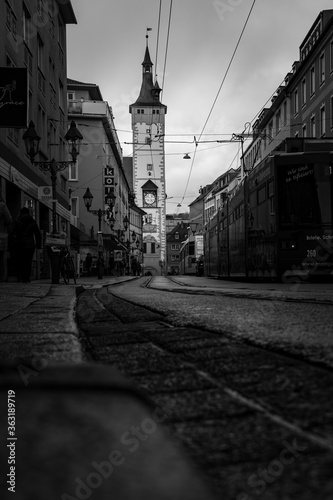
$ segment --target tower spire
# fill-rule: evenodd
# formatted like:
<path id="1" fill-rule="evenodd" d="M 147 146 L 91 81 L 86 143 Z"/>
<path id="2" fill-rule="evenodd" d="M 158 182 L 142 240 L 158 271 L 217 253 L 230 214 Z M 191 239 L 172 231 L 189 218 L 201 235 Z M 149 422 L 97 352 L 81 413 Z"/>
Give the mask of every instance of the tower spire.
<path id="1" fill-rule="evenodd" d="M 156 106 L 163 107 L 166 114 L 166 106 L 160 102 L 160 93 L 162 89 L 158 86 L 157 78 L 155 78 L 155 83 L 153 80 L 153 70 L 152 72 L 153 64 L 149 53 L 148 40 L 149 37 L 148 32 L 151 31 L 151 28 L 146 28 L 146 46 L 145 50 L 144 59 L 142 63 L 142 82 L 139 96 L 135 103 L 131 104 L 129 108 L 131 114 L 133 105 L 138 106 Z"/>

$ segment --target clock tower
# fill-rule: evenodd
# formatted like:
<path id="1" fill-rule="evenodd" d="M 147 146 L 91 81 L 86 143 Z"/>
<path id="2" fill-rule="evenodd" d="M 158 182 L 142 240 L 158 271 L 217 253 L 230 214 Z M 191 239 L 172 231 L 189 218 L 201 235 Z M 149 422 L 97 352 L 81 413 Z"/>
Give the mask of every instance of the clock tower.
<path id="1" fill-rule="evenodd" d="M 164 274 L 166 262 L 166 202 L 165 179 L 165 154 L 164 150 L 165 116 L 167 108 L 160 100 L 160 93 L 162 89 L 158 86 L 157 80 L 153 81 L 152 64 L 148 47 L 148 36 L 144 59 L 142 65 L 142 81 L 140 93 L 135 103 L 130 105 L 129 110 L 132 116 L 133 146 L 133 181 L 136 204 L 145 211 L 143 230 L 143 256 L 144 272 L 154 275 Z"/>

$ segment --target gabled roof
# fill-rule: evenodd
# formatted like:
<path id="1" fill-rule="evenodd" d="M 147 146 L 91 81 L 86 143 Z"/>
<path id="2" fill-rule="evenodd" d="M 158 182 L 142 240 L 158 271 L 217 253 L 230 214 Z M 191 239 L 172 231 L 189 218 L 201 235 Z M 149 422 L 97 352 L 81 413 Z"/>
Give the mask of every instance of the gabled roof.
<path id="1" fill-rule="evenodd" d="M 159 187 L 150 180 L 148 180 L 145 184 L 141 186 L 142 189 L 149 190 L 157 190 L 158 188 Z"/>
<path id="2" fill-rule="evenodd" d="M 92 100 L 99 101 L 103 101 L 103 99 L 99 86 L 93 83 L 87 83 L 67 78 L 67 86 L 70 91 L 72 86 L 72 90 L 80 90 L 80 89 L 88 91 L 90 95 Z"/>

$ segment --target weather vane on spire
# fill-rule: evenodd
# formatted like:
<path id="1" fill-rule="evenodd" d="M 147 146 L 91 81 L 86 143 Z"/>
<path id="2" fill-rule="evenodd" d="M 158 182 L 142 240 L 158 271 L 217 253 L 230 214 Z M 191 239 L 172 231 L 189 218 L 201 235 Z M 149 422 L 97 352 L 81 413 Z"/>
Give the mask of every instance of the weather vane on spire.
<path id="1" fill-rule="evenodd" d="M 148 45 L 148 39 L 149 37 L 148 32 L 153 30 L 152 29 L 152 28 L 147 27 L 146 30 L 146 37 L 147 47 Z"/>

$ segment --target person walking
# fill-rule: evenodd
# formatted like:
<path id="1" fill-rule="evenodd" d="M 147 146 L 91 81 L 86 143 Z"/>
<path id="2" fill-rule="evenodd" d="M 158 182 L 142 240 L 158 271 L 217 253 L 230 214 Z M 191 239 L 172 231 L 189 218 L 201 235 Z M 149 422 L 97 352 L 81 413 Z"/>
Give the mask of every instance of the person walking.
<path id="1" fill-rule="evenodd" d="M 23 207 L 20 212 L 20 216 L 14 221 L 13 228 L 13 232 L 15 239 L 16 251 L 15 251 L 17 275 L 19 282 L 30 282 L 32 263 L 34 253 L 36 248 L 41 249 L 41 234 L 37 224 L 33 217 L 29 214 L 29 208 Z"/>
<path id="2" fill-rule="evenodd" d="M 5 278 L 5 260 L 6 252 L 8 248 L 8 233 L 10 229 L 12 222 L 12 218 L 10 213 L 4 200 L 0 194 L 0 281 L 3 281 Z"/>
<path id="3" fill-rule="evenodd" d="M 86 270 L 87 272 L 87 276 L 90 277 L 91 275 L 92 259 L 93 261 L 91 253 L 88 253 L 85 260 Z"/>

